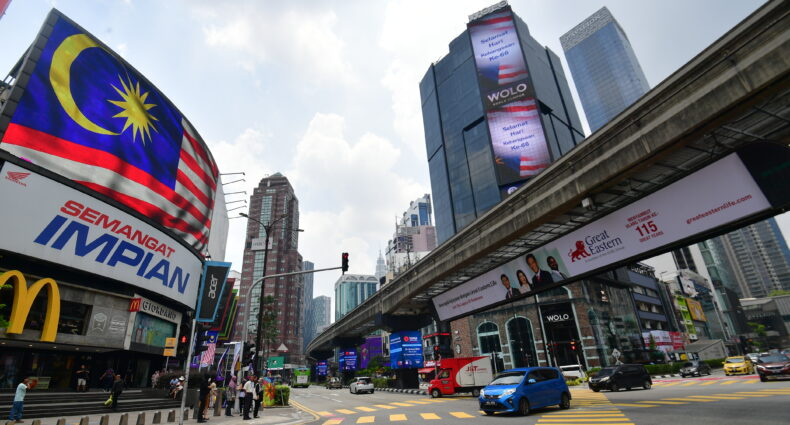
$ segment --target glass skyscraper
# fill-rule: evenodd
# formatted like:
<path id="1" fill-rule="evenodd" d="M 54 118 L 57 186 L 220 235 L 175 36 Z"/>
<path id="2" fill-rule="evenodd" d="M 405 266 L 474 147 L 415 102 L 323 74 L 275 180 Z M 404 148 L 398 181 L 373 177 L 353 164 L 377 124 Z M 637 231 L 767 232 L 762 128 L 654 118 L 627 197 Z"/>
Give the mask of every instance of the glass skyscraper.
<path id="1" fill-rule="evenodd" d="M 560 40 L 591 131 L 595 132 L 648 91 L 649 86 L 628 39 L 625 33 L 606 7 L 603 7 L 588 18 L 562 36 Z"/>
<path id="2" fill-rule="evenodd" d="M 377 277 L 370 275 L 362 275 L 346 274 L 341 276 L 335 284 L 335 321 L 340 319 L 376 292 L 378 281 Z"/>
<path id="3" fill-rule="evenodd" d="M 487 111 L 481 96 L 481 88 L 469 29 L 450 42 L 448 54 L 431 65 L 420 84 L 423 119 L 433 198 L 435 221 L 438 243 L 442 243 L 501 201 L 508 192 L 520 184 L 505 184 L 498 180 Z M 514 29 L 524 60 L 538 110 L 536 114 L 542 127 L 551 160 L 555 160 L 566 153 L 584 138 L 582 128 L 559 57 L 532 38 L 525 22 L 513 13 Z"/>

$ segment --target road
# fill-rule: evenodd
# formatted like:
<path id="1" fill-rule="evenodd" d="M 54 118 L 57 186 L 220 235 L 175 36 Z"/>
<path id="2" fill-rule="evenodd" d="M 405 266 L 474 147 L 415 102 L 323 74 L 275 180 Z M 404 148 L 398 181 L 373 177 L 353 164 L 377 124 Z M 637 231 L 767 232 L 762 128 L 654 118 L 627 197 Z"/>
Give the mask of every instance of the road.
<path id="1" fill-rule="evenodd" d="M 584 386 L 572 388 L 572 406 L 570 410 L 548 408 L 534 411 L 527 417 L 504 415 L 485 416 L 479 411 L 476 399 L 469 397 L 447 397 L 436 399 L 430 397 L 377 391 L 373 394 L 349 394 L 348 390 L 330 390 L 314 386 L 307 389 L 292 389 L 291 399 L 321 418 L 312 423 L 319 425 L 376 424 L 425 424 L 429 425 L 460 424 L 478 425 L 482 424 L 557 425 L 603 425 L 700 424 L 728 425 L 732 424 L 771 425 L 788 423 L 790 416 L 790 380 L 760 383 L 756 376 L 742 377 L 715 376 L 710 377 L 656 380 L 651 390 L 640 390 L 594 393 Z"/>

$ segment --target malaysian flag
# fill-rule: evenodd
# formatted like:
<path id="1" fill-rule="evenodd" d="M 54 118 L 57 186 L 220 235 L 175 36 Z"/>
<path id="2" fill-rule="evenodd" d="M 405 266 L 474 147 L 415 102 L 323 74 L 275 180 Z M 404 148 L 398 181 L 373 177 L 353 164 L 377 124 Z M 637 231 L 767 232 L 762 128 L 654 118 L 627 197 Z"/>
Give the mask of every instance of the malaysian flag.
<path id="1" fill-rule="evenodd" d="M 37 43 L 45 42 L 32 74 L 24 87 L 14 87 L 24 91 L 7 128 L 0 128 L 0 148 L 68 178 L 110 198 L 140 213 L 154 223 L 170 230 L 201 252 L 207 243 L 219 174 L 215 161 L 199 135 L 173 104 L 152 84 L 117 55 L 84 30 L 54 9 L 47 21 L 54 23 L 48 36 L 40 35 Z"/>
<path id="2" fill-rule="evenodd" d="M 216 347 L 216 343 L 210 343 L 206 345 L 207 349 L 203 353 L 201 358 L 201 362 L 200 362 L 202 366 L 208 366 L 213 365 Z"/>

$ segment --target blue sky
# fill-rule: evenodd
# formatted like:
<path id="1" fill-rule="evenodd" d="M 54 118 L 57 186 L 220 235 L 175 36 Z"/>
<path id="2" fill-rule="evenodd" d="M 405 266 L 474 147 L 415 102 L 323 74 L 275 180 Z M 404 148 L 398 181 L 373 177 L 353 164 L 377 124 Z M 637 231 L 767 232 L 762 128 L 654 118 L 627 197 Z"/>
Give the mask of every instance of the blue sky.
<path id="1" fill-rule="evenodd" d="M 194 124 L 217 158 L 222 172 L 246 171 L 246 182 L 226 186 L 226 191 L 251 190 L 264 175 L 279 171 L 290 178 L 300 202 L 301 223 L 300 252 L 318 268 L 336 266 L 342 251 L 350 252 L 352 273 L 373 273 L 378 252 L 394 232 L 394 222 L 412 200 L 430 191 L 417 84 L 431 63 L 447 53 L 447 43 L 465 29 L 467 16 L 494 1 L 262 1 L 14 0 L 0 22 L 0 69 L 9 71 L 33 39 L 50 8 L 56 7 L 119 53 L 162 90 Z M 513 1 L 513 9 L 527 22 L 532 36 L 564 58 L 558 37 L 605 4 L 626 31 L 651 86 L 656 85 L 757 8 L 760 1 L 562 1 Z M 240 270 L 245 224 L 241 218 L 231 220 L 227 257 Z M 317 273 L 315 295 L 332 295 L 336 272 Z M 785 216 L 779 218 L 784 230 L 790 220 Z"/>

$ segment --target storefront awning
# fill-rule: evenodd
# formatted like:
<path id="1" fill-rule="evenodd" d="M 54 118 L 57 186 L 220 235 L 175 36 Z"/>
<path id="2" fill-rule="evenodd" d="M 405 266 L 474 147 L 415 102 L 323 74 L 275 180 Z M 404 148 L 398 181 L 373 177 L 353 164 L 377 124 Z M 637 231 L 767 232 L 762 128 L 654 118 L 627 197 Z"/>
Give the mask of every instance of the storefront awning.
<path id="1" fill-rule="evenodd" d="M 432 367 L 427 367 L 429 368 L 424 368 L 418 369 L 418 373 L 426 374 L 428 373 L 432 373 L 436 370 Z"/>

